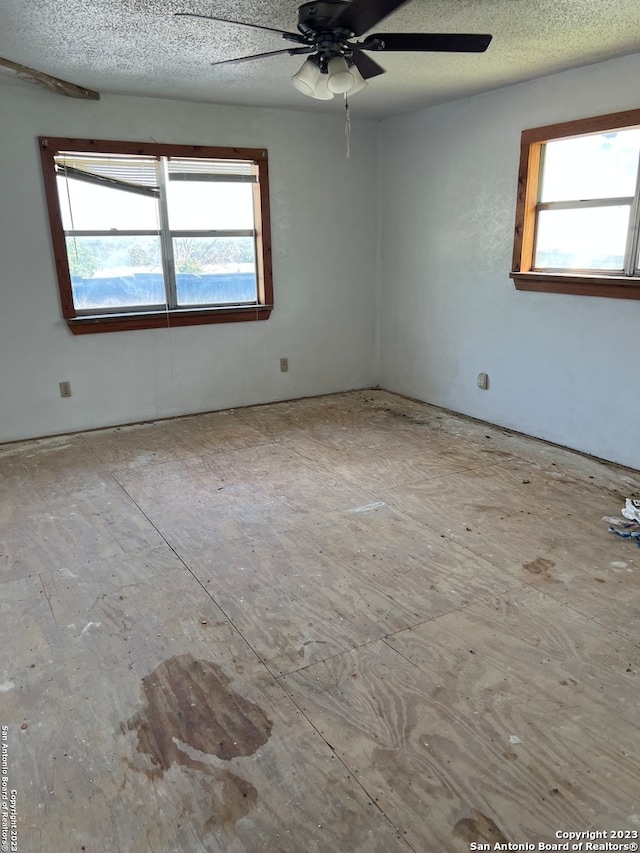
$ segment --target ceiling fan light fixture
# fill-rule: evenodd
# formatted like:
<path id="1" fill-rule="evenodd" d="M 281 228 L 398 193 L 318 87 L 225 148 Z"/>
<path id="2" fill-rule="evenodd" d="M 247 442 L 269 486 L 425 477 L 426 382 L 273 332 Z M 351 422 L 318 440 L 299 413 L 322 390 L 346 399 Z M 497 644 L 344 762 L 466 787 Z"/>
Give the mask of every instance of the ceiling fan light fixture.
<path id="1" fill-rule="evenodd" d="M 328 87 L 328 75 L 325 73 L 321 73 L 316 83 L 312 97 L 318 100 L 330 100 L 334 98 L 334 94 Z"/>
<path id="2" fill-rule="evenodd" d="M 327 84 L 329 91 L 335 94 L 342 94 L 350 91 L 355 84 L 355 78 L 352 72 L 350 71 L 346 61 L 343 56 L 336 56 L 328 62 L 328 79 Z"/>
<path id="3" fill-rule="evenodd" d="M 352 95 L 364 88 L 369 80 L 386 72 L 367 52 L 415 52 L 484 53 L 493 38 L 488 34 L 448 33 L 366 33 L 408 0 L 310 0 L 299 7 L 297 33 L 252 22 L 236 20 L 192 12 L 175 12 L 175 17 L 201 19 L 275 33 L 297 46 L 212 62 L 213 66 L 257 60 L 285 54 L 292 55 L 311 54 L 291 80 L 296 89 L 307 96 L 320 100 L 331 100 L 335 94 Z M 97 93 L 80 90 L 81 97 L 98 97 Z M 0 58 L 0 65 L 16 68 L 14 64 Z M 47 78 L 54 86 L 61 83 L 54 78 Z M 364 35 L 364 41 L 352 41 Z M 33 76 L 33 70 L 25 69 Z"/>
<path id="4" fill-rule="evenodd" d="M 362 90 L 367 84 L 367 80 L 364 78 L 355 64 L 354 64 L 348 69 L 354 78 L 354 82 L 350 89 L 348 90 L 347 94 L 351 96 L 352 95 Z"/>
<path id="5" fill-rule="evenodd" d="M 291 82 L 297 90 L 310 97 L 314 97 L 315 88 L 321 75 L 318 65 L 309 58 L 305 60 L 296 74 L 291 77 Z"/>

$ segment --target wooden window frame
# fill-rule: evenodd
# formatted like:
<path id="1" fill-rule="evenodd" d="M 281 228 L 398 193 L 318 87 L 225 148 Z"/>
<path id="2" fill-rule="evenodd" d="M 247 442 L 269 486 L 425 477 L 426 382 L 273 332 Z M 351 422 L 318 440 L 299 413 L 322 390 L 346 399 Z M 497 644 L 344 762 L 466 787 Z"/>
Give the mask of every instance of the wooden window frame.
<path id="1" fill-rule="evenodd" d="M 55 137 L 38 137 L 48 212 L 63 317 L 73 334 L 83 334 L 219 323 L 256 321 L 268 319 L 273 308 L 273 294 L 268 166 L 267 150 L 250 148 L 173 145 Z M 157 157 L 207 158 L 214 159 L 252 161 L 256 167 L 257 179 L 254 185 L 254 208 L 256 239 L 257 304 L 151 310 L 134 310 L 109 314 L 79 315 L 74 305 L 69 265 L 63 223 L 56 182 L 55 155 L 68 151 L 91 152 L 98 154 L 124 154 Z"/>
<path id="2" fill-rule="evenodd" d="M 628 275 L 599 274 L 595 273 L 534 271 L 533 261 L 537 205 L 539 197 L 542 151 L 545 143 L 569 137 L 603 133 L 614 130 L 640 127 L 640 109 L 636 109 L 530 129 L 522 131 L 512 270 L 510 274 L 517 290 L 629 299 L 640 299 L 640 277 Z"/>

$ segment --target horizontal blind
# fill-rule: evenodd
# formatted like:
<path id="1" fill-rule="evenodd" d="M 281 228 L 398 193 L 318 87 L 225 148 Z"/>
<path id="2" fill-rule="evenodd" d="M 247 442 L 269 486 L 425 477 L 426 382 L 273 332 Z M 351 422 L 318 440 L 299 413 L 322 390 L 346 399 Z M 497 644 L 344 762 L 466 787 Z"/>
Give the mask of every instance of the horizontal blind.
<path id="1" fill-rule="evenodd" d="M 232 160 L 221 160 L 201 158 L 179 158 L 169 157 L 168 162 L 168 174 L 170 180 L 197 180 L 229 182 L 257 182 L 257 167 L 252 161 Z"/>
<path id="2" fill-rule="evenodd" d="M 134 187 L 142 187 L 158 191 L 158 177 L 157 172 L 158 158 L 128 155 L 97 155 L 79 152 L 65 152 L 55 156 L 56 170 L 59 174 L 72 176 L 80 178 L 84 175 L 88 178 L 100 178 Z"/>

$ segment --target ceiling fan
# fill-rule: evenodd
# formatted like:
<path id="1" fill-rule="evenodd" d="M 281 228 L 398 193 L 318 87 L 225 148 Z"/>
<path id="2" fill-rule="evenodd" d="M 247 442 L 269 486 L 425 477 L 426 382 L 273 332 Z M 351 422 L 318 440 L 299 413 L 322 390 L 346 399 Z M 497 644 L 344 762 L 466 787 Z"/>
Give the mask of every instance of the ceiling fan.
<path id="1" fill-rule="evenodd" d="M 52 91 L 71 97 L 86 99 L 97 100 L 101 97 L 98 92 L 82 87 L 61 79 L 4 58 L 0 58 L 0 69 L 6 69 L 19 78 L 40 84 Z"/>
<path id="2" fill-rule="evenodd" d="M 493 36 L 485 34 L 413 33 L 377 33 L 366 36 L 363 41 L 352 41 L 365 33 L 408 0 L 320 0 L 320 2 L 306 2 L 298 8 L 297 33 L 261 25 L 188 12 L 175 13 L 176 17 L 190 17 L 237 25 L 280 34 L 286 40 L 299 46 L 211 63 L 217 65 L 255 60 L 283 54 L 308 56 L 299 71 L 291 78 L 294 86 L 305 95 L 321 100 L 329 100 L 336 94 L 353 94 L 363 88 L 369 79 L 384 73 L 385 69 L 365 52 L 403 51 L 420 52 L 485 52 Z"/>

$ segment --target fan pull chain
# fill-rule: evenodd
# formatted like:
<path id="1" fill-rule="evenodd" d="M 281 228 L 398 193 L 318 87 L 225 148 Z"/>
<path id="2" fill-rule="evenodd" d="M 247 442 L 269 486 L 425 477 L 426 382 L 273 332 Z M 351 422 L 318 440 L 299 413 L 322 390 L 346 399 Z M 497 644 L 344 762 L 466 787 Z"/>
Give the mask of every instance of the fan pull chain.
<path id="1" fill-rule="evenodd" d="M 346 113 L 345 124 L 346 146 L 346 159 L 350 159 L 351 151 L 350 136 L 351 138 L 351 128 L 350 107 L 347 93 L 345 91 L 344 95 L 345 101 L 345 109 Z"/>

